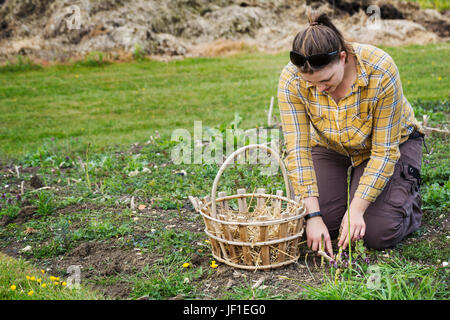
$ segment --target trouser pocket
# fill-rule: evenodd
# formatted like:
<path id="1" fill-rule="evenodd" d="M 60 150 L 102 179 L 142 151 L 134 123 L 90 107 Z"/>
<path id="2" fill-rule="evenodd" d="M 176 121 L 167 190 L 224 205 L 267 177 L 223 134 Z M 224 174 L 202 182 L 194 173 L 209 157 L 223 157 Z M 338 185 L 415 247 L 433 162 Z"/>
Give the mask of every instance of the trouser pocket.
<path id="1" fill-rule="evenodd" d="M 387 191 L 384 201 L 402 213 L 404 217 L 410 216 L 413 211 L 420 211 L 421 201 L 419 190 L 420 184 L 420 171 L 416 168 L 404 162 L 399 162 L 395 165 L 398 166 L 397 174 L 394 175 Z"/>

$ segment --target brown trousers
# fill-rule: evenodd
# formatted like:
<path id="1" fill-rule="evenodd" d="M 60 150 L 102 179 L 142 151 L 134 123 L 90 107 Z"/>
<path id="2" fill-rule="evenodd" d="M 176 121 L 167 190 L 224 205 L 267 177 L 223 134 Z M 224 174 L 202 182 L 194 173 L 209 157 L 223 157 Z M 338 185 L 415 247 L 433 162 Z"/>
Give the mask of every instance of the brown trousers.
<path id="1" fill-rule="evenodd" d="M 417 176 L 421 169 L 423 137 L 412 138 L 399 145 L 401 155 L 395 166 L 394 173 L 381 193 L 374 202 L 370 204 L 364 215 L 366 230 L 364 238 L 365 245 L 370 248 L 381 249 L 395 246 L 409 234 L 419 228 L 422 216 L 421 205 L 421 197 L 419 191 L 419 182 Z M 312 157 L 318 184 L 320 209 L 325 223 L 332 239 L 338 236 L 340 225 L 347 208 L 347 170 L 351 163 L 349 158 L 329 149 L 322 147 L 312 147 Z M 352 172 L 350 190 L 350 203 L 353 197 L 368 160 L 353 168 Z"/>

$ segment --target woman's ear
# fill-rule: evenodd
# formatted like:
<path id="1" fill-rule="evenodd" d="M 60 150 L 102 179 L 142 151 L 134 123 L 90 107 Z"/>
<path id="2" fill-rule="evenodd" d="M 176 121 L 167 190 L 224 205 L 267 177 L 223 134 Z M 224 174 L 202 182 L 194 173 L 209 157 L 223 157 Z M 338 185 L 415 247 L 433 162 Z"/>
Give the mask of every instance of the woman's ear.
<path id="1" fill-rule="evenodd" d="M 347 61 L 347 53 L 345 51 L 341 51 L 339 54 L 340 56 L 340 60 L 345 64 Z"/>

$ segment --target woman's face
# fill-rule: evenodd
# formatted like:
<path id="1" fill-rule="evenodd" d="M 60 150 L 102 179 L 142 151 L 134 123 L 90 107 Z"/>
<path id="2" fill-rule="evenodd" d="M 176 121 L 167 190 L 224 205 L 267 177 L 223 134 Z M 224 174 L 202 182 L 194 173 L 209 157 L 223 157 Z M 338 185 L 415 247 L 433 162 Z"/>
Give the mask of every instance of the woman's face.
<path id="1" fill-rule="evenodd" d="M 344 50 L 340 54 L 340 59 L 321 70 L 317 71 L 312 74 L 302 74 L 302 78 L 309 82 L 316 87 L 321 92 L 327 91 L 328 92 L 334 92 L 337 88 L 342 82 L 344 78 L 345 64 L 345 60 L 346 54 Z"/>

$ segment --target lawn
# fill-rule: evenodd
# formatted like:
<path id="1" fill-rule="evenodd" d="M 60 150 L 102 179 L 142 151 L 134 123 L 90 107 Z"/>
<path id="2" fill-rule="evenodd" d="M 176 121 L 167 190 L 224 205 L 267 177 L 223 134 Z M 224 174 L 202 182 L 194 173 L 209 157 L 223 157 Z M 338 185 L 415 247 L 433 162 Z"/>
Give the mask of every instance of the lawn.
<path id="1" fill-rule="evenodd" d="M 175 128 L 183 128 L 192 132 L 194 120 L 202 121 L 204 126 L 216 126 L 233 121 L 235 111 L 244 119 L 243 128 L 249 128 L 266 123 L 266 113 L 272 96 L 276 96 L 278 78 L 281 70 L 288 60 L 287 52 L 275 55 L 249 54 L 226 58 L 199 58 L 168 62 L 149 61 L 117 64 L 91 63 L 57 66 L 25 72 L 8 72 L 11 68 L 0 68 L 0 158 L 22 156 L 40 146 L 45 139 L 55 138 L 58 146 L 83 150 L 89 141 L 94 151 L 114 144 L 123 145 L 145 140 L 157 130 L 162 136 L 170 136 Z M 392 56 L 398 65 L 405 94 L 409 101 L 448 99 L 450 83 L 450 59 L 441 59 L 448 54 L 450 43 L 425 46 L 409 46 L 394 48 L 383 48 Z"/>
<path id="2" fill-rule="evenodd" d="M 0 140 L 0 252 L 0 299 L 78 299 L 81 292 L 54 285 L 47 292 L 37 285 L 37 276 L 59 278 L 65 282 L 79 269 L 83 295 L 87 299 L 429 299 L 448 299 L 449 220 L 450 194 L 448 134 L 434 132 L 427 137 L 428 154 L 424 152 L 421 191 L 424 213 L 422 227 L 393 250 L 377 251 L 360 248 L 355 252 L 353 269 L 324 265 L 302 242 L 301 256 L 297 263 L 268 272 L 254 272 L 234 269 L 223 264 L 213 268 L 210 244 L 204 232 L 203 219 L 193 210 L 188 195 L 203 197 L 211 192 L 212 182 L 219 168 L 216 164 L 174 164 L 170 155 L 176 143 L 169 138 L 176 127 L 193 131 L 194 121 L 202 121 L 203 125 L 223 131 L 227 128 L 265 126 L 270 98 L 275 96 L 279 73 L 287 60 L 287 52 L 274 55 L 255 53 L 224 58 L 190 59 L 169 62 L 145 61 L 110 64 L 97 60 L 40 68 L 24 63 L 0 68 Z M 399 68 L 405 94 L 413 106 L 418 119 L 427 114 L 429 126 L 440 127 L 448 123 L 449 109 L 450 60 L 441 58 L 449 51 L 449 43 L 436 45 L 383 48 L 393 56 Z M 232 195 L 239 188 L 265 187 L 268 194 L 284 188 L 282 175 L 262 176 L 259 166 L 237 165 L 225 170 L 218 189 Z M 371 285 L 374 271 L 382 277 L 376 286 Z"/>

